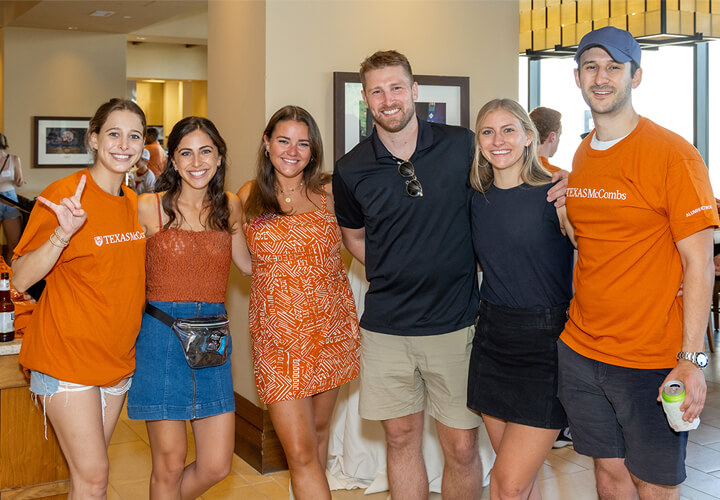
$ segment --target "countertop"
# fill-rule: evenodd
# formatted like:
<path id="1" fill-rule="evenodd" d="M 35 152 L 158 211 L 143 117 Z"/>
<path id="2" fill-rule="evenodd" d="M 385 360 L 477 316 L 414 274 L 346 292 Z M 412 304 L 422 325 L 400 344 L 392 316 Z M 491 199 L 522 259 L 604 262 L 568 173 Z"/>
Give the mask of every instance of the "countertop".
<path id="1" fill-rule="evenodd" d="M 17 338 L 10 342 L 0 342 L 0 356 L 6 355 L 19 354 L 22 340 Z"/>

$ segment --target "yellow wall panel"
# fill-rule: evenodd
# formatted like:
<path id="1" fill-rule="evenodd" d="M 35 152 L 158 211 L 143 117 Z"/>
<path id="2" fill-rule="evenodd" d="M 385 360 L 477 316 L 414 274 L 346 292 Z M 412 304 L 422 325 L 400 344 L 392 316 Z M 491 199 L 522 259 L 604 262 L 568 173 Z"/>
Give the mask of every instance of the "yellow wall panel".
<path id="1" fill-rule="evenodd" d="M 713 37 L 720 37 L 720 13 L 715 13 L 711 14 L 712 18 L 712 22 L 711 31 Z"/>
<path id="2" fill-rule="evenodd" d="M 639 37 L 648 34 L 645 29 L 645 13 L 637 13 L 635 14 L 630 14 L 628 17 L 628 31 L 635 37 Z"/>
<path id="3" fill-rule="evenodd" d="M 560 27 L 561 23 L 560 9 L 560 5 L 553 6 L 547 6 L 547 28 L 554 27 Z"/>
<path id="4" fill-rule="evenodd" d="M 627 14 L 627 0 L 610 0 L 610 17 L 616 17 Z"/>
<path id="5" fill-rule="evenodd" d="M 547 28 L 546 33 L 546 44 L 549 48 L 553 48 L 557 45 L 560 45 L 562 41 L 561 34 L 561 26 L 553 26 Z"/>
<path id="6" fill-rule="evenodd" d="M 579 43 L 583 36 L 593 30 L 593 25 L 592 21 L 586 21 L 577 24 L 576 35 L 577 42 Z"/>
<path id="7" fill-rule="evenodd" d="M 609 18 L 610 14 L 609 9 L 609 2 L 606 0 L 592 0 L 592 20 L 605 19 Z"/>
<path id="8" fill-rule="evenodd" d="M 644 16 L 645 20 L 645 32 L 647 35 L 661 33 L 661 17 L 662 13 L 661 10 L 648 11 Z"/>
<path id="9" fill-rule="evenodd" d="M 610 25 L 623 30 L 627 30 L 627 15 L 622 15 L 618 16 L 614 16 L 609 18 L 608 23 Z"/>
<path id="10" fill-rule="evenodd" d="M 666 13 L 666 25 L 667 33 L 672 34 L 681 34 L 680 19 L 680 12 L 668 10 Z"/>
<path id="11" fill-rule="evenodd" d="M 542 29 L 546 28 L 546 7 L 540 8 L 534 8 L 531 15 L 532 23 L 532 30 Z"/>
<path id="12" fill-rule="evenodd" d="M 563 26 L 567 26 L 571 24 L 575 24 L 577 21 L 577 3 L 574 1 L 570 2 L 564 2 L 561 6 L 561 23 Z"/>
<path id="13" fill-rule="evenodd" d="M 695 0 L 680 0 L 680 5 L 679 7 L 681 11 L 695 11 L 696 5 L 696 4 Z"/>
<path id="14" fill-rule="evenodd" d="M 584 22 L 592 20 L 592 0 L 577 0 L 577 13 L 578 23 Z M 716 1 L 720 2 L 720 0 Z"/>
<path id="15" fill-rule="evenodd" d="M 681 11 L 680 15 L 681 33 L 685 35 L 694 35 L 696 30 L 695 29 L 695 13 L 691 11 Z"/>
<path id="16" fill-rule="evenodd" d="M 533 47 L 532 43 L 533 35 L 532 31 L 525 31 L 519 33 L 519 52 L 524 54 L 527 49 L 532 49 Z"/>
<path id="17" fill-rule="evenodd" d="M 711 31 L 712 19 L 711 14 L 707 13 L 703 13 L 697 12 L 695 15 L 695 32 L 701 33 L 706 36 L 710 36 Z"/>
<path id="18" fill-rule="evenodd" d="M 579 39 L 577 37 L 577 24 L 570 24 L 562 27 L 562 46 L 571 46 L 579 44 Z"/>
<path id="19" fill-rule="evenodd" d="M 519 31 L 520 33 L 532 30 L 532 22 L 531 11 L 520 11 L 519 16 Z"/>
<path id="20" fill-rule="evenodd" d="M 546 42 L 546 29 L 539 29 L 537 30 L 533 30 L 533 50 L 544 50 L 550 48 Z"/>
<path id="21" fill-rule="evenodd" d="M 710 13 L 710 0 L 696 0 L 696 4 L 695 11 L 698 13 Z"/>
<path id="22" fill-rule="evenodd" d="M 605 18 L 603 19 L 596 19 L 592 21 L 593 29 L 598 29 L 609 25 L 609 18 Z"/>

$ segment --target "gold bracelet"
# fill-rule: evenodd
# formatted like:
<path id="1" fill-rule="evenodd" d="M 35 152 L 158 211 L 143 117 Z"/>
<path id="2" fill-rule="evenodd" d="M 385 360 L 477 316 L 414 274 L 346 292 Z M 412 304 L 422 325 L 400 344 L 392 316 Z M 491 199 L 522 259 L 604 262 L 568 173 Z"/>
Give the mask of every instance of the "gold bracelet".
<path id="1" fill-rule="evenodd" d="M 49 238 L 49 242 L 54 246 L 61 249 L 65 248 L 68 244 L 70 242 L 66 243 L 54 233 L 52 233 Z"/>
<path id="2" fill-rule="evenodd" d="M 59 227 L 56 227 L 53 234 L 54 234 L 57 239 L 62 243 L 63 243 L 63 246 L 67 246 L 69 244 L 70 240 L 69 238 L 63 238 L 59 233 Z"/>

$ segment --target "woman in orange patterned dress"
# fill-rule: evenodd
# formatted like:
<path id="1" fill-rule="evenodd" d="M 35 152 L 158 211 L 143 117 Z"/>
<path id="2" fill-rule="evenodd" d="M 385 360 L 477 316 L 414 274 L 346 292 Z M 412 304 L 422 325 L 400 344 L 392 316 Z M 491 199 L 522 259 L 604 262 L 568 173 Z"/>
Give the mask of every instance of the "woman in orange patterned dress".
<path id="1" fill-rule="evenodd" d="M 318 127 L 309 113 L 300 107 L 286 105 L 272 116 L 264 132 L 259 154 L 256 180 L 246 183 L 238 193 L 245 208 L 245 231 L 252 259 L 252 286 L 250 302 L 250 330 L 252 338 L 255 379 L 260 397 L 268 406 L 271 418 L 288 460 L 294 495 L 298 499 L 331 499 L 325 474 L 330 421 L 340 386 L 356 377 L 359 370 L 359 329 L 352 295 L 340 254 L 341 236 L 335 216 L 329 175 L 321 173 L 323 150 Z"/>

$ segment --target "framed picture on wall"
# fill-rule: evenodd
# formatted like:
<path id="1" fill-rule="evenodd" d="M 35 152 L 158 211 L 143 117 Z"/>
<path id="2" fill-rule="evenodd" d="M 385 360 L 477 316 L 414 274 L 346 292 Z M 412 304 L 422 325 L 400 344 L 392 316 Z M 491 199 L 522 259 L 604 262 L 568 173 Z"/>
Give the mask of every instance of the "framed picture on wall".
<path id="1" fill-rule="evenodd" d="M 359 73 L 341 72 L 334 72 L 334 160 L 336 161 L 361 141 L 372 133 L 373 120 L 362 98 Z M 418 98 L 415 104 L 417 113 L 420 118 L 432 122 L 469 127 L 469 77 L 414 75 L 415 80 L 418 84 Z"/>
<path id="2" fill-rule="evenodd" d="M 90 118 L 82 117 L 45 117 L 35 116 L 34 121 L 33 152 L 33 167 L 38 168 L 46 168 L 57 167 L 70 168 L 75 167 L 84 168 L 92 163 L 92 154 L 86 150 L 85 136 L 89 127 Z"/>

